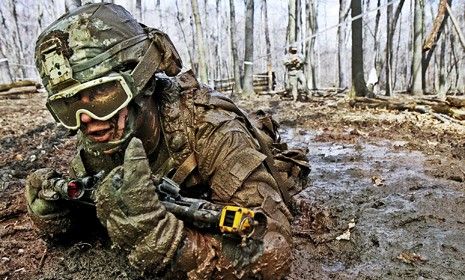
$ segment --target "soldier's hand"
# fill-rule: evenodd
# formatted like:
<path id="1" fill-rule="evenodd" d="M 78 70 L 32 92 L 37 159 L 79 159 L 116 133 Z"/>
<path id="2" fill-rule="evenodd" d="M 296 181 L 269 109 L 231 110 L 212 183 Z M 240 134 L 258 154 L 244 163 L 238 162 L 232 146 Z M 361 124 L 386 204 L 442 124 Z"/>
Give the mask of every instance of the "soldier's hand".
<path id="1" fill-rule="evenodd" d="M 151 179 L 151 170 L 141 141 L 133 137 L 126 150 L 123 165 L 115 168 L 106 176 L 95 192 L 95 198 L 98 218 L 107 229 L 110 237 L 115 244 L 124 249 L 130 251 L 129 260 L 132 265 L 142 270 L 151 269 L 160 269 L 167 265 L 174 255 L 182 237 L 183 224 L 164 208 L 155 191 L 155 187 Z"/>
<path id="2" fill-rule="evenodd" d="M 26 182 L 26 188 L 25 193 L 26 199 L 28 206 L 29 211 L 35 214 L 40 216 L 44 216 L 58 213 L 64 210 L 61 202 L 46 200 L 39 197 L 39 192 L 50 187 L 50 179 L 54 178 L 59 177 L 59 174 L 51 168 L 45 168 L 37 170 L 28 176 Z"/>
<path id="3" fill-rule="evenodd" d="M 123 165 L 115 168 L 106 176 L 95 192 L 95 198 L 97 210 L 97 215 L 101 223 L 106 226 L 110 236 L 115 243 L 123 248 L 129 249 L 138 238 L 156 225 L 161 217 L 152 211 L 158 210 L 161 206 L 152 181 L 151 180 L 151 172 L 142 142 L 138 139 L 134 137 L 129 144 L 126 150 Z"/>

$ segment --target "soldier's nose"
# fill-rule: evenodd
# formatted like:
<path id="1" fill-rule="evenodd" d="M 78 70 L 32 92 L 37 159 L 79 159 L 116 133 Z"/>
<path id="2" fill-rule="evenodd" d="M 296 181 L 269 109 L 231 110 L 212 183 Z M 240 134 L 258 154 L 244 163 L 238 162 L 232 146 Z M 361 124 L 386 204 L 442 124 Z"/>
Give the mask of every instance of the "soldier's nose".
<path id="1" fill-rule="evenodd" d="M 85 113 L 81 113 L 80 115 L 80 119 L 82 123 L 88 123 L 92 121 L 92 119 L 89 115 Z M 82 103 L 89 103 L 90 101 L 89 95 L 85 93 L 83 93 L 80 98 Z"/>
<path id="2" fill-rule="evenodd" d="M 92 118 L 88 115 L 85 113 L 81 113 L 80 115 L 80 119 L 82 123 L 90 123 L 92 120 Z"/>

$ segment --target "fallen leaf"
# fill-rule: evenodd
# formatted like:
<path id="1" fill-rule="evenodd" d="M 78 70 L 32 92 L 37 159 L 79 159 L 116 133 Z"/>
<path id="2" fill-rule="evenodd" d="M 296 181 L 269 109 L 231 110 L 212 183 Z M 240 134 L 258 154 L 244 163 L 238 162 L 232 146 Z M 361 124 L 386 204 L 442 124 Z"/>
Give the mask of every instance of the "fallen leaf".
<path id="1" fill-rule="evenodd" d="M 376 186 L 383 186 L 384 184 L 384 179 L 378 176 L 373 176 L 372 179 L 372 183 Z"/>
<path id="2" fill-rule="evenodd" d="M 425 258 L 418 254 L 413 252 L 405 251 L 401 253 L 397 257 L 397 258 L 405 263 L 410 264 L 415 264 L 426 261 L 426 258 Z"/>

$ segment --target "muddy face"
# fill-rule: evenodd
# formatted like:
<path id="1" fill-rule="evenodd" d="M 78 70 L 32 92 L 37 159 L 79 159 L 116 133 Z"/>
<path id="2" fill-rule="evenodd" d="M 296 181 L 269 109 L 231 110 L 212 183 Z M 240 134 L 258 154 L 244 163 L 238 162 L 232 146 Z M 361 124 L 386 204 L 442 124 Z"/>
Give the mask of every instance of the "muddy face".
<path id="1" fill-rule="evenodd" d="M 126 121 L 128 113 L 127 106 L 118 112 L 115 116 L 110 119 L 106 121 L 101 121 L 93 119 L 92 117 L 84 113 L 80 114 L 81 126 L 81 131 L 90 139 L 95 142 L 102 143 L 115 140 L 120 140 L 124 134 L 124 130 L 126 126 Z"/>

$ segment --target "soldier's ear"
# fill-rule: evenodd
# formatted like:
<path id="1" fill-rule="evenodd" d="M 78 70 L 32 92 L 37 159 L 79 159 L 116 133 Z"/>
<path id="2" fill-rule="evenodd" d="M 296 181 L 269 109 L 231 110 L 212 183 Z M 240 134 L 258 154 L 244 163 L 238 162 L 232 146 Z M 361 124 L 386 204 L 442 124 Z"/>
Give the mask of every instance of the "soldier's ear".
<path id="1" fill-rule="evenodd" d="M 166 75 L 171 76 L 175 76 L 181 72 L 182 66 L 182 61 L 176 49 L 167 34 L 164 33 L 158 30 L 157 30 L 151 34 L 153 34 L 153 41 L 160 52 L 162 59 L 161 64 L 160 62 L 159 70 L 163 71 Z"/>

